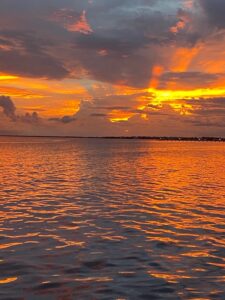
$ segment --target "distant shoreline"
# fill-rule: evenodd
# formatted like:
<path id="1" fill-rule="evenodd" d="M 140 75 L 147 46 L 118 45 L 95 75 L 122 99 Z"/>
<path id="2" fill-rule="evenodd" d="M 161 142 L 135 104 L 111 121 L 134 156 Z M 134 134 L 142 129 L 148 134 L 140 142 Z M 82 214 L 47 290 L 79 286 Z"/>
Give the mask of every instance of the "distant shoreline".
<path id="1" fill-rule="evenodd" d="M 198 141 L 205 142 L 225 142 L 225 138 L 219 137 L 176 137 L 158 136 L 108 136 L 101 136 L 91 137 L 85 136 L 87 137 L 81 136 L 42 136 L 34 135 L 36 136 L 28 135 L 0 135 L 0 137 L 12 137 L 33 138 L 55 138 L 76 139 L 118 139 L 123 140 L 121 139 L 132 140 L 147 140 L 168 141 L 193 141 L 200 142 Z"/>

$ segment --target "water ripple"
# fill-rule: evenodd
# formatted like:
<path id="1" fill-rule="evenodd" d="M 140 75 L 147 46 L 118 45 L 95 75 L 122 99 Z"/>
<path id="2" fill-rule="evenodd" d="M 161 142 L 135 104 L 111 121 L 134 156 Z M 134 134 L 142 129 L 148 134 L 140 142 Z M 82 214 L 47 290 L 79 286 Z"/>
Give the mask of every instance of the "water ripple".
<path id="1" fill-rule="evenodd" d="M 56 299 L 60 300 L 83 299 L 225 299 L 225 217 L 225 176 L 224 172 L 225 146 L 221 143 L 161 142 L 126 140 L 46 139 L 0 138 L 0 170 L 1 174 L 0 189 L 1 206 L 0 211 L 0 299 Z"/>

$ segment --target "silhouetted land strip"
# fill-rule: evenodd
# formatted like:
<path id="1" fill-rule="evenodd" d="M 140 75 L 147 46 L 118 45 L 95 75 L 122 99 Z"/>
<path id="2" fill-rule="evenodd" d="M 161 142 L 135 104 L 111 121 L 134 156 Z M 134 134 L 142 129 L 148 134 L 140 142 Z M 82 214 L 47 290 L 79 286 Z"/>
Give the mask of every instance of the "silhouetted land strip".
<path id="1" fill-rule="evenodd" d="M 130 137 L 102 137 L 105 139 L 133 139 L 150 140 L 168 141 L 210 141 L 221 142 L 225 142 L 225 138 L 209 137 L 199 137 L 201 138 L 195 137 L 160 137 L 138 136 L 134 136 Z"/>
<path id="2" fill-rule="evenodd" d="M 197 141 L 208 142 L 225 142 L 225 138 L 219 137 L 170 137 L 164 136 L 160 137 L 156 136 L 99 136 L 91 137 L 85 136 L 87 137 L 81 136 L 39 136 L 15 135 L 0 135 L 0 137 L 11 137 L 38 138 L 61 138 L 88 139 L 115 139 L 115 140 L 119 139 L 140 140 L 148 140 L 169 141 L 194 141 L 199 142 Z"/>

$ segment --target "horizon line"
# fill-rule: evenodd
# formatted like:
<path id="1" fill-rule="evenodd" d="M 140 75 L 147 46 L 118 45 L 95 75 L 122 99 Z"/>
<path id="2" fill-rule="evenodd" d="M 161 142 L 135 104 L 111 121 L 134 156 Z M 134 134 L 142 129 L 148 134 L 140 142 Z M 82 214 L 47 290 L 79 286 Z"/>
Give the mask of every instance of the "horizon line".
<path id="1" fill-rule="evenodd" d="M 225 142 L 225 137 L 214 137 L 206 136 L 198 137 L 192 136 L 194 137 L 174 136 L 143 136 L 139 135 L 129 136 L 73 136 L 53 135 L 24 135 L 4 134 L 0 134 L 0 137 L 13 137 L 34 138 L 63 138 L 84 139 L 132 139 L 159 140 L 164 141 L 168 140 L 175 141 L 212 141 Z"/>

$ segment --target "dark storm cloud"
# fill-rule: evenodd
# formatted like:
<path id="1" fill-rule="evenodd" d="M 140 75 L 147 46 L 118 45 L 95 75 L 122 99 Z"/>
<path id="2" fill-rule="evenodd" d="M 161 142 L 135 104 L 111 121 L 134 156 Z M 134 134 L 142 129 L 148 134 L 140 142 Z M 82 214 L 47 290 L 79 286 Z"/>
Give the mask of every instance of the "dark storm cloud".
<path id="1" fill-rule="evenodd" d="M 72 122 L 76 121 L 75 115 L 70 115 L 72 116 L 64 116 L 61 118 L 50 118 L 49 121 L 53 121 L 65 124 L 68 124 Z"/>
<path id="2" fill-rule="evenodd" d="M 148 85 L 151 74 L 152 67 L 153 67 L 156 60 L 156 53 L 152 53 L 152 57 L 147 57 L 143 54 L 134 54 L 127 56 L 122 56 L 111 55 L 103 57 L 94 52 L 90 52 L 87 50 L 80 54 L 79 59 L 83 66 L 87 71 L 90 77 L 97 80 L 117 84 L 121 84 L 140 87 L 145 87 Z"/>
<path id="3" fill-rule="evenodd" d="M 16 115 L 15 114 L 16 108 L 13 102 L 10 97 L 4 96 L 0 96 L 0 107 L 2 107 L 3 111 L 4 114 L 11 119 L 14 120 L 16 119 Z"/>
<path id="4" fill-rule="evenodd" d="M 93 25 L 93 33 L 89 35 L 77 35 L 74 39 L 73 43 L 74 53 L 74 59 L 78 58 L 83 67 L 86 69 L 90 77 L 101 81 L 105 81 L 111 83 L 120 83 L 132 86 L 141 87 L 146 87 L 149 83 L 152 73 L 152 67 L 160 63 L 166 70 L 169 66 L 168 51 L 173 47 L 182 47 L 191 48 L 195 46 L 198 42 L 202 42 L 211 32 L 205 24 L 204 18 L 198 15 L 199 11 L 186 10 L 182 5 L 183 1 L 167 1 L 166 3 L 163 1 L 133 1 L 127 2 L 114 6 L 110 6 L 111 1 L 105 3 L 103 11 L 98 4 L 98 12 L 94 6 L 89 12 L 90 21 Z M 173 31 L 180 21 L 183 27 Z M 109 2 L 109 9 L 106 8 Z"/>
<path id="5" fill-rule="evenodd" d="M 160 78 L 159 88 L 164 88 L 169 84 L 174 83 L 172 84 L 176 84 L 176 86 L 181 86 L 184 88 L 191 88 L 189 89 L 201 88 L 206 87 L 207 88 L 211 86 L 216 83 L 219 79 L 225 78 L 225 73 L 223 74 L 212 73 L 196 72 L 168 72 L 163 74 Z"/>
<path id="6" fill-rule="evenodd" d="M 185 103 L 190 104 L 192 107 L 192 113 L 197 116 L 206 116 L 219 117 L 221 116 L 225 118 L 225 98 L 221 97 L 222 98 L 213 98 L 203 99 L 193 100 L 195 99 L 186 100 Z"/>
<path id="7" fill-rule="evenodd" d="M 103 0 L 94 1 L 82 0 L 1 0 L 0 5 L 0 26 L 4 29 L 0 33 L 0 71 L 17 74 L 28 77 L 42 77 L 50 79 L 61 79 L 71 77 L 81 77 L 85 75 L 92 79 L 115 84 L 124 84 L 139 87 L 147 87 L 151 78 L 153 65 L 160 64 L 168 68 L 168 50 L 170 46 L 187 47 L 192 47 L 205 36 L 208 32 L 201 23 L 201 18 L 198 13 L 187 9 L 183 6 L 184 2 L 176 0 L 167 1 L 157 0 L 111 0 L 107 1 Z M 210 19 L 220 19 L 219 12 L 225 8 L 222 1 L 201 0 L 201 3 Z M 80 20 L 82 15 L 87 19 L 87 29 L 75 25 Z M 170 28 L 176 28 L 178 22 L 182 23 L 183 27 L 176 31 Z"/>
<path id="8" fill-rule="evenodd" d="M 123 21 L 116 27 L 112 26 L 107 30 L 105 29 L 99 30 L 90 35 L 78 35 L 74 42 L 74 57 L 79 57 L 79 60 L 83 67 L 87 70 L 89 75 L 93 78 L 101 81 L 105 81 L 111 83 L 123 83 L 131 86 L 144 87 L 148 85 L 151 75 L 152 67 L 158 62 L 163 62 L 163 58 L 159 49 L 163 50 L 161 46 L 168 44 L 168 36 L 160 31 L 160 24 L 163 23 L 164 31 L 168 30 L 168 23 L 165 24 L 162 15 L 157 18 L 150 16 L 146 21 L 142 20 L 139 25 L 139 30 L 137 24 L 140 17 L 132 19 L 128 16 L 124 15 Z M 148 31 L 156 31 L 151 34 L 148 35 Z M 153 23 L 155 29 L 153 29 Z"/>
<path id="9" fill-rule="evenodd" d="M 195 107 L 201 107 L 201 109 L 206 109 L 206 110 L 214 108 L 225 109 L 225 97 L 219 97 L 217 98 L 211 98 L 205 99 L 201 98 L 197 99 L 186 99 L 185 102 L 186 103 L 191 105 Z"/>
<path id="10" fill-rule="evenodd" d="M 0 50 L 0 63 L 2 71 L 30 77 L 44 77 L 50 79 L 59 79 L 74 76 L 79 77 L 79 70 L 86 70 L 86 74 L 93 79 L 113 83 L 119 83 L 141 87 L 147 86 L 151 75 L 152 67 L 159 62 L 164 63 L 166 58 L 162 47 L 175 42 L 177 37 L 170 32 L 170 27 L 177 22 L 177 13 L 180 3 L 175 0 L 169 4 L 158 0 L 147 1 L 143 0 L 109 1 L 95 1 L 61 0 L 51 1 L 23 0 L 19 1 L 13 0 L 2 0 L 0 4 L 0 26 L 9 30 L 0 36 L 0 42 L 3 46 Z M 77 22 L 85 10 L 87 20 L 91 27 L 89 31 L 71 32 L 72 22 Z M 31 33 L 26 32 L 28 27 Z"/>
<path id="11" fill-rule="evenodd" d="M 20 50 L 24 52 L 25 53 L 29 53 L 31 52 L 35 54 L 42 54 L 45 49 L 46 46 L 50 46 L 51 42 L 47 39 L 38 37 L 35 33 L 35 32 L 30 31 L 10 30 L 1 30 L 0 33 L 0 45 L 2 42 L 4 46 L 4 43 L 8 48 L 8 50 Z"/>
<path id="12" fill-rule="evenodd" d="M 69 73 L 65 68 L 60 61 L 53 57 L 47 52 L 47 48 L 52 44 L 45 39 L 38 38 L 34 33 L 17 31 L 8 31 L 0 31 L 0 46 L 3 45 L 0 48 L 0 68 L 1 72 L 11 73 L 27 77 L 42 77 L 52 79 L 60 79 L 66 77 Z"/>
<path id="13" fill-rule="evenodd" d="M 220 97 L 222 98 L 215 98 L 201 99 L 201 98 L 197 100 L 193 99 L 187 100 L 185 102 L 186 104 L 190 104 L 192 108 L 188 111 L 192 114 L 186 116 L 183 120 L 185 122 L 194 126 L 199 127 L 204 127 L 208 128 L 213 127 L 219 128 L 221 129 L 220 134 L 224 136 L 225 130 L 225 97 Z"/>
<path id="14" fill-rule="evenodd" d="M 105 50 L 105 56 L 113 54 L 119 56 L 128 55 L 132 53 L 133 53 L 133 51 L 138 49 L 144 46 L 148 43 L 148 39 L 140 36 L 137 36 L 137 38 L 132 39 L 130 35 L 126 37 L 126 33 L 123 34 L 125 35 L 121 35 L 121 31 L 117 36 L 112 36 L 112 37 L 105 35 L 106 36 L 95 34 L 95 33 L 89 36 L 86 36 L 82 35 L 78 36 L 75 42 L 75 46 L 76 48 L 80 48 L 83 50 L 87 49 L 88 50 L 98 51 Z"/>
<path id="15" fill-rule="evenodd" d="M 200 0 L 200 3 L 201 5 L 204 9 L 208 17 L 211 24 L 216 27 L 220 29 L 224 29 L 225 27 L 225 17 L 224 19 L 225 13 L 225 1 L 223 0 Z"/>
<path id="16" fill-rule="evenodd" d="M 122 110 L 126 111 L 131 109 L 131 107 L 123 106 L 101 106 L 103 107 L 99 106 L 96 108 L 104 110 Z"/>
<path id="17" fill-rule="evenodd" d="M 167 15 L 153 7 L 158 1 L 147 2 L 145 1 L 132 1 L 118 5 L 112 8 L 109 0 L 109 7 L 102 10 L 98 7 L 98 17 L 94 7 L 89 13 L 90 23 L 95 14 L 97 19 L 93 21 L 93 33 L 89 35 L 77 35 L 74 39 L 73 45 L 75 59 L 78 57 L 81 64 L 87 71 L 90 77 L 102 81 L 118 84 L 117 83 L 140 87 L 147 87 L 151 75 L 153 66 L 158 63 L 163 63 L 167 60 L 163 56 L 164 49 L 162 48 L 172 42 L 173 37 L 169 30 L 170 26 L 176 22 L 176 15 L 168 17 Z M 100 18 L 102 24 L 98 23 Z"/>
<path id="18" fill-rule="evenodd" d="M 35 12 L 39 16 L 54 11 L 59 8 L 63 7 L 67 7 L 81 9 L 88 6 L 88 0 L 18 0 L 1 0 L 1 13 L 3 14 L 14 15 L 16 12 L 16 16 L 18 17 L 25 16 L 23 17 L 35 16 Z"/>
<path id="19" fill-rule="evenodd" d="M 102 98 L 97 98 L 93 99 L 91 103 L 89 101 L 89 105 L 85 105 L 85 102 L 83 107 L 86 109 L 91 109 L 107 111 L 114 110 L 128 111 L 132 109 L 133 107 L 137 106 L 137 102 L 140 97 L 141 97 L 145 98 L 145 97 L 149 96 L 149 93 L 133 93 L 135 94 L 127 95 L 112 95 L 106 96 Z M 147 97 L 146 99 L 148 102 Z"/>
<path id="20" fill-rule="evenodd" d="M 93 113 L 89 115 L 92 117 L 107 117 L 107 114 L 99 113 Z"/>
<path id="21" fill-rule="evenodd" d="M 26 113 L 25 115 L 21 116 L 18 117 L 20 121 L 27 123 L 38 123 L 40 119 L 37 113 L 38 112 L 33 112 L 31 113 Z"/>
<path id="22" fill-rule="evenodd" d="M 11 120 L 15 122 L 32 123 L 38 123 L 40 119 L 37 113 L 38 112 L 27 113 L 23 115 L 20 115 L 16 114 L 16 108 L 11 98 L 3 95 L 4 96 L 0 96 L 0 108 L 1 106 L 3 110 L 3 114 Z"/>
<path id="23" fill-rule="evenodd" d="M 38 55 L 28 54 L 24 55 L 15 51 L 5 52 L 0 52 L 0 61 L 1 71 L 18 75 L 26 77 L 33 77 L 53 79 L 60 79 L 65 78 L 68 74 L 67 70 L 55 59 L 47 55 L 41 54 L 43 55 Z"/>
<path id="24" fill-rule="evenodd" d="M 194 119 L 192 120 L 187 120 L 186 122 L 198 127 L 208 127 L 206 128 L 212 127 L 216 127 L 224 129 L 225 125 L 225 120 L 220 121 L 222 120 L 212 121 L 211 119 L 199 120 Z"/>

